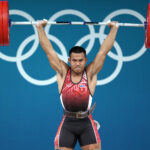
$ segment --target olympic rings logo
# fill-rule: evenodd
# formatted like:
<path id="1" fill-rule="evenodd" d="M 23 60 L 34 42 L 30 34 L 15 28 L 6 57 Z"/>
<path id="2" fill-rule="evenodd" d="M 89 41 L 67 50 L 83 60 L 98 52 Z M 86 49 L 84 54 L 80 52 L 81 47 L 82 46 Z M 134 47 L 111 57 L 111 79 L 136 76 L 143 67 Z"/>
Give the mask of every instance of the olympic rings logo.
<path id="1" fill-rule="evenodd" d="M 35 26 L 33 26 L 33 29 L 35 33 L 24 40 L 20 45 L 17 51 L 16 57 L 7 56 L 7 55 L 0 52 L 0 58 L 1 58 L 6 61 L 11 62 L 16 62 L 17 66 L 18 69 L 23 78 L 29 82 L 36 85 L 41 86 L 49 85 L 55 83 L 57 79 L 56 75 L 46 80 L 39 80 L 35 79 L 27 74 L 23 67 L 22 62 L 32 56 L 36 51 L 39 45 L 38 35 Z M 112 81 L 117 77 L 121 70 L 123 63 L 124 62 L 128 62 L 137 59 L 143 55 L 146 51 L 145 45 L 143 44 L 142 48 L 136 53 L 130 56 L 123 56 L 122 51 L 116 40 L 113 47 L 116 49 L 117 55 L 110 51 L 108 54 L 109 57 L 113 59 L 118 61 L 117 65 L 113 73 L 108 77 L 104 79 L 100 80 L 97 81 L 97 85 L 103 85 L 107 84 Z M 81 38 L 75 45 L 81 46 L 88 40 L 90 41 L 89 42 L 86 48 L 87 54 L 88 55 L 92 49 L 93 46 L 96 38 L 98 38 L 101 45 L 107 35 L 105 33 L 104 35 L 105 26 L 101 26 L 99 30 L 99 33 L 95 33 L 94 26 L 90 25 L 91 26 L 88 26 L 90 33 Z M 45 27 L 45 31 L 47 35 L 47 37 L 57 45 L 61 51 L 62 54 L 57 53 L 60 59 L 65 60 L 63 61 L 67 62 L 68 58 L 66 49 L 62 42 L 57 38 L 54 36 L 49 34 L 50 29 L 52 25 L 48 25 Z M 106 17 L 103 21 L 106 22 L 119 15 L 131 15 L 135 17 L 141 21 L 142 23 L 146 20 L 145 19 L 142 15 L 137 12 L 133 10 L 127 9 L 121 9 L 113 12 Z M 71 9 L 67 9 L 58 12 L 53 15 L 53 16 L 49 18 L 49 21 L 53 21 L 62 16 L 67 15 L 74 15 L 79 17 L 85 21 L 91 21 L 86 15 L 79 11 Z M 11 15 L 17 15 L 25 18 L 29 20 L 35 21 L 33 17 L 32 17 L 27 13 L 23 11 L 19 10 L 10 10 L 9 13 Z M 32 46 L 28 51 L 27 53 L 23 54 L 23 52 L 25 48 L 31 41 L 35 41 L 34 42 Z"/>

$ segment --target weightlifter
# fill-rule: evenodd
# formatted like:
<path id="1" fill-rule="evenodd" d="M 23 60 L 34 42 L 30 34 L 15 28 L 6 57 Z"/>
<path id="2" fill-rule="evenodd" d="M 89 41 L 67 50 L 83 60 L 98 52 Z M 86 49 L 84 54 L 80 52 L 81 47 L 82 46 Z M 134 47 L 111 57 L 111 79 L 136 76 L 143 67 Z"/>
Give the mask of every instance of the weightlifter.
<path id="1" fill-rule="evenodd" d="M 95 90 L 97 79 L 97 75 L 102 68 L 107 54 L 111 49 L 114 43 L 117 33 L 118 29 L 117 22 L 112 22 L 108 23 L 109 28 L 110 26 L 110 31 L 107 37 L 104 41 L 99 50 L 94 60 L 90 64 L 86 65 L 87 61 L 85 49 L 81 47 L 77 46 L 73 47 L 69 52 L 69 56 L 68 61 L 70 65 L 67 64 L 58 57 L 51 43 L 47 37 L 43 29 L 47 23 L 46 19 L 42 21 L 38 21 L 36 25 L 41 46 L 45 52 L 52 68 L 56 71 L 57 75 L 57 80 L 60 97 L 64 111 L 63 118 L 56 135 L 55 140 L 55 150 L 73 150 L 76 144 L 77 140 L 78 140 L 82 150 L 101 150 L 101 142 L 99 134 L 91 114 L 95 106 L 91 107 L 92 99 Z"/>

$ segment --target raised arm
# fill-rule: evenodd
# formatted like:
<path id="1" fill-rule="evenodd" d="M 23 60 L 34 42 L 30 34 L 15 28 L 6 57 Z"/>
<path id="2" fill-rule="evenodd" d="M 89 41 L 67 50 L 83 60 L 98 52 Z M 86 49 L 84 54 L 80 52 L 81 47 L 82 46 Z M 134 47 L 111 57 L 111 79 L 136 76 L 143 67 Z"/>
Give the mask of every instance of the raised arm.
<path id="1" fill-rule="evenodd" d="M 102 44 L 95 58 L 87 67 L 87 72 L 89 72 L 90 76 L 91 77 L 95 75 L 97 75 L 97 74 L 102 68 L 107 54 L 111 49 L 114 43 L 117 33 L 118 29 L 117 22 L 111 22 L 107 25 L 110 27 L 110 31 L 107 37 Z"/>
<path id="2" fill-rule="evenodd" d="M 38 21 L 38 25 L 37 23 L 36 26 L 38 33 L 40 43 L 42 48 L 46 54 L 50 63 L 51 67 L 58 73 L 61 75 L 63 75 L 63 74 L 67 69 L 68 65 L 60 59 L 59 58 L 53 48 L 52 45 L 47 37 L 45 32 L 43 28 L 47 23 L 48 22 L 44 20 L 42 21 Z"/>

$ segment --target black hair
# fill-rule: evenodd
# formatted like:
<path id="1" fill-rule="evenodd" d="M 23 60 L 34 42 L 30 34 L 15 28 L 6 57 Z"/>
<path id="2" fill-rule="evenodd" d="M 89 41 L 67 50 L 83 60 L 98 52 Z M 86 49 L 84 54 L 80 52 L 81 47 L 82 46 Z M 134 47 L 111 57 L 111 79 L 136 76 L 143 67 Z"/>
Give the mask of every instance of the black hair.
<path id="1" fill-rule="evenodd" d="M 71 56 L 71 53 L 84 53 L 84 54 L 86 58 L 86 51 L 83 47 L 77 46 L 75 46 L 71 48 L 69 52 L 69 56 Z"/>

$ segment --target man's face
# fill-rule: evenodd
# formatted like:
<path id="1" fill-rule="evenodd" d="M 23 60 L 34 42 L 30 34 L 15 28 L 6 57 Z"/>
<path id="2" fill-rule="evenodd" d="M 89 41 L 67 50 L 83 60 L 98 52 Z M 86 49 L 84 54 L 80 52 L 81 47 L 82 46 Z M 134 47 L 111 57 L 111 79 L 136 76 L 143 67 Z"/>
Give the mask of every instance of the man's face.
<path id="1" fill-rule="evenodd" d="M 71 55 L 69 59 L 68 60 L 70 63 L 72 71 L 73 71 L 78 74 L 82 73 L 85 67 L 86 61 L 87 63 L 87 59 L 84 54 L 85 53 L 71 53 Z"/>

